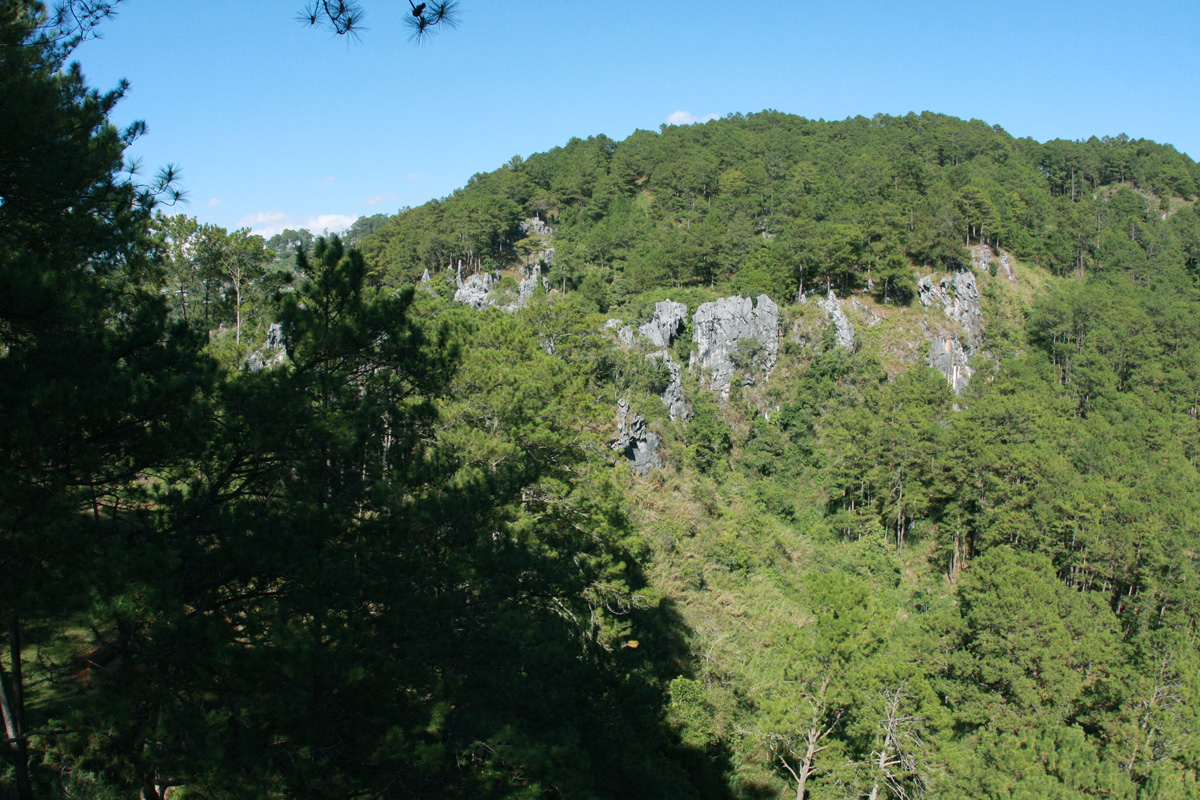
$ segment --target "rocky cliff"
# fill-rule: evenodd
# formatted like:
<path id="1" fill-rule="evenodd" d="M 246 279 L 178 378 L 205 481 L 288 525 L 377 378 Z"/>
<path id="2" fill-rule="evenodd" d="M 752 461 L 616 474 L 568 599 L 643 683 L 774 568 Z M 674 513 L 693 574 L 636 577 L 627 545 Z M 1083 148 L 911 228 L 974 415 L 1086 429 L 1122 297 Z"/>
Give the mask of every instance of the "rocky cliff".
<path id="1" fill-rule="evenodd" d="M 738 296 L 724 298 L 700 305 L 693 317 L 693 340 L 697 347 L 689 362 L 689 368 L 703 376 L 702 384 L 720 393 L 723 399 L 728 399 L 735 367 L 735 354 L 744 343 L 757 342 L 760 347 L 754 358 L 746 379 L 752 381 L 755 374 L 768 377 L 778 357 L 780 334 L 780 316 L 778 307 L 767 295 L 758 295 L 757 306 L 751 299 Z"/>
<path id="2" fill-rule="evenodd" d="M 662 460 L 658 453 L 660 440 L 658 435 L 648 430 L 643 416 L 639 414 L 632 414 L 628 400 L 623 398 L 618 401 L 616 416 L 617 435 L 611 442 L 612 449 L 622 453 L 636 474 L 645 476 L 653 469 L 662 466 Z"/>
<path id="3" fill-rule="evenodd" d="M 922 329 L 930 343 L 928 363 L 945 376 L 957 395 L 965 389 L 973 373 L 969 363 L 982 349 L 982 338 L 984 322 L 978 287 L 974 273 L 968 268 L 942 276 L 936 282 L 931 275 L 922 276 L 917 284 L 918 301 L 926 308 L 941 308 L 946 318 L 957 324 L 958 331 L 939 325 L 923 325 Z"/>
<path id="4" fill-rule="evenodd" d="M 853 350 L 855 342 L 855 331 L 853 325 L 843 310 L 840 302 L 833 292 L 829 291 L 827 298 L 823 306 L 828 319 L 835 331 L 835 339 L 837 346 L 847 349 Z"/>

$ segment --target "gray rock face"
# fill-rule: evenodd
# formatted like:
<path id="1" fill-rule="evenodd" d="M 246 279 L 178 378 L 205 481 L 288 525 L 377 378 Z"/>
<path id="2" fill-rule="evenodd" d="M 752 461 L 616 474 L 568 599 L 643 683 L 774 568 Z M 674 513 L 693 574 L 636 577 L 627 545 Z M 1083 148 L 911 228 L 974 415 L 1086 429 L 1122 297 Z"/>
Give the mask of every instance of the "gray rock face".
<path id="1" fill-rule="evenodd" d="M 831 289 L 823 306 L 830 323 L 835 327 L 836 345 L 843 348 L 853 350 L 855 339 L 854 327 L 842 309 L 841 304 Z"/>
<path id="2" fill-rule="evenodd" d="M 930 330 L 926 328 L 925 333 L 930 342 L 929 353 L 929 364 L 945 377 L 955 393 L 960 394 L 966 387 L 973 373 L 969 363 L 971 357 L 958 338 L 942 330 Z"/>
<path id="3" fill-rule="evenodd" d="M 426 283 L 430 281 L 431 277 L 427 267 L 423 272 L 422 276 L 419 283 Z"/>
<path id="4" fill-rule="evenodd" d="M 286 358 L 286 350 L 282 335 L 282 329 L 280 323 L 274 323 L 269 326 L 264 344 L 248 356 L 246 362 L 246 367 L 249 371 L 256 372 L 273 367 L 283 362 Z"/>
<path id="5" fill-rule="evenodd" d="M 668 300 L 656 302 L 655 312 L 651 320 L 640 326 L 639 332 L 653 344 L 657 347 L 664 348 L 670 347 L 672 343 L 683 331 L 687 315 L 687 306 L 682 303 L 678 303 Z"/>
<path id="6" fill-rule="evenodd" d="M 519 224 L 519 229 L 523 234 L 527 235 L 532 232 L 537 235 L 545 237 L 552 235 L 555 229 L 551 226 L 547 225 L 544 221 L 537 217 L 523 219 Z"/>
<path id="7" fill-rule="evenodd" d="M 463 280 L 461 265 L 459 265 L 456 280 L 457 289 L 454 296 L 454 300 L 468 305 L 477 311 L 498 306 L 507 312 L 513 312 L 526 305 L 532 297 L 539 282 L 548 290 L 549 286 L 548 280 L 542 273 L 542 266 L 539 261 L 525 266 L 520 269 L 521 280 L 519 284 L 517 297 L 507 304 L 501 305 L 491 297 L 492 290 L 500 281 L 500 275 L 496 273 L 478 273 Z M 512 292 L 504 292 L 509 298 Z"/>
<path id="8" fill-rule="evenodd" d="M 1013 268 L 1012 260 L 1009 253 L 1003 252 L 999 258 L 1001 271 L 1009 280 L 1015 282 L 1017 279 L 1015 272 Z"/>
<path id="9" fill-rule="evenodd" d="M 647 358 L 654 360 L 662 360 L 666 365 L 670 373 L 671 381 L 661 395 L 661 400 L 668 409 L 670 420 L 691 419 L 691 409 L 683 395 L 682 366 L 675 361 L 666 349 L 649 354 Z"/>
<path id="10" fill-rule="evenodd" d="M 616 330 L 618 340 L 622 345 L 627 347 L 632 345 L 636 334 L 632 325 L 625 325 L 622 320 L 613 318 L 606 321 L 604 328 L 609 329 Z"/>
<path id="11" fill-rule="evenodd" d="M 520 270 L 521 280 L 519 284 L 518 299 L 505 310 L 513 311 L 528 304 L 534 293 L 540 280 L 544 289 L 549 290 L 549 280 L 543 275 L 541 264 L 536 262 L 523 266 Z"/>
<path id="12" fill-rule="evenodd" d="M 661 467 L 662 463 L 658 450 L 660 440 L 657 434 L 647 431 L 644 418 L 640 415 L 630 415 L 629 402 L 623 398 L 618 401 L 616 417 L 617 437 L 610 443 L 613 450 L 621 452 L 630 463 L 631 467 L 636 474 L 646 476 L 652 469 Z"/>
<path id="13" fill-rule="evenodd" d="M 460 262 L 456 277 L 457 289 L 454 296 L 454 301 L 466 304 L 476 310 L 482 310 L 494 306 L 489 297 L 490 291 L 499 280 L 499 276 L 493 273 L 478 273 L 469 277 L 464 281 L 462 277 L 462 268 Z"/>
<path id="14" fill-rule="evenodd" d="M 698 346 L 689 363 L 689 369 L 707 371 L 709 375 L 708 385 L 710 389 L 720 392 L 723 399 L 728 399 L 734 367 L 731 356 L 740 342 L 753 339 L 761 343 L 762 349 L 755 361 L 754 367 L 766 377 L 776 364 L 779 346 L 779 308 L 767 295 L 759 295 L 756 308 L 750 299 L 738 296 L 725 298 L 700 305 L 693 317 L 693 340 Z"/>
<path id="15" fill-rule="evenodd" d="M 946 315 L 963 326 L 971 340 L 971 346 L 977 346 L 982 336 L 983 324 L 982 312 L 976 280 L 973 272 L 963 271 L 944 276 L 935 284 L 931 276 L 924 276 L 917 282 L 918 298 L 925 307 L 941 306 Z"/>
<path id="16" fill-rule="evenodd" d="M 997 274 L 1004 275 L 1009 281 L 1016 281 L 1016 276 L 1014 272 L 1010 255 L 1002 251 L 998 253 L 989 246 L 985 244 L 971 246 L 972 266 L 979 271 L 990 271 L 991 261 L 996 261 L 999 268 Z"/>
<path id="17" fill-rule="evenodd" d="M 944 330 L 932 330 L 926 327 L 925 333 L 930 342 L 930 365 L 944 375 L 956 393 L 960 393 L 966 386 L 972 374 L 969 362 L 982 349 L 983 317 L 975 275 L 969 270 L 943 276 L 936 284 L 931 276 L 923 276 L 917 283 L 918 298 L 925 307 L 941 306 L 945 315 L 962 327 L 963 334 L 961 338 Z"/>

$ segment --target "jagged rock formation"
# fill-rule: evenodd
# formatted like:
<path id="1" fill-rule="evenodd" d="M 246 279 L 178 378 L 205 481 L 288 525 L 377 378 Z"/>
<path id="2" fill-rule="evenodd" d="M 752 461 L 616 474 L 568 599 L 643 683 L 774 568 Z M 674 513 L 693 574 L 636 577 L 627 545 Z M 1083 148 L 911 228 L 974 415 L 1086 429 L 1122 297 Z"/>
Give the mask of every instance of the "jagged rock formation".
<path id="1" fill-rule="evenodd" d="M 431 279 L 431 277 L 428 268 L 425 268 L 423 272 L 422 276 L 419 283 L 428 283 Z"/>
<path id="2" fill-rule="evenodd" d="M 759 295 L 756 308 L 752 300 L 738 296 L 723 298 L 714 302 L 702 304 L 693 316 L 693 340 L 699 346 L 688 364 L 691 370 L 703 369 L 709 373 L 708 387 L 721 393 L 723 399 L 728 399 L 734 367 L 732 356 L 739 343 L 748 340 L 757 340 L 763 346 L 753 365 L 767 377 L 776 363 L 779 347 L 779 308 L 767 295 Z"/>
<path id="3" fill-rule="evenodd" d="M 941 305 L 945 314 L 964 328 L 971 340 L 970 344 L 976 348 L 981 341 L 983 326 L 983 319 L 976 279 L 973 272 L 966 270 L 945 275 L 935 284 L 931 275 L 920 278 L 917 285 L 919 301 L 926 307 Z"/>
<path id="4" fill-rule="evenodd" d="M 521 280 L 518 286 L 517 297 L 511 302 L 501 306 L 491 296 L 492 290 L 500 281 L 500 275 L 496 273 L 478 273 L 463 280 L 460 264 L 456 278 L 457 289 L 453 300 L 469 305 L 476 310 L 499 307 L 508 312 L 513 312 L 526 305 L 533 295 L 540 280 L 544 288 L 549 289 L 549 280 L 543 275 L 540 261 L 523 266 L 520 270 Z M 512 292 L 506 293 L 510 298 Z"/>
<path id="5" fill-rule="evenodd" d="M 610 318 L 605 323 L 604 328 L 617 331 L 617 337 L 621 344 L 627 347 L 632 345 L 636 334 L 632 325 L 625 325 L 622 319 Z"/>
<path id="6" fill-rule="evenodd" d="M 556 229 L 537 217 L 530 217 L 521 221 L 518 227 L 523 237 L 536 236 L 542 240 L 543 248 L 538 252 L 531 254 L 531 260 L 549 265 L 554 264 L 555 248 L 551 246 L 546 246 L 553 238 Z"/>
<path id="7" fill-rule="evenodd" d="M 661 395 L 661 400 L 668 409 L 670 419 L 690 419 L 691 409 L 683 393 L 682 366 L 675 361 L 668 349 L 683 331 L 686 320 L 687 308 L 685 304 L 668 300 L 657 302 L 655 314 L 635 332 L 633 325 L 627 325 L 620 319 L 608 319 L 604 325 L 605 329 L 616 330 L 618 341 L 625 347 L 631 346 L 638 332 L 652 344 L 661 349 L 646 355 L 648 359 L 664 361 L 670 375 L 670 382 Z"/>
<path id="8" fill-rule="evenodd" d="M 273 367 L 283 362 L 286 358 L 286 351 L 280 323 L 272 323 L 268 329 L 266 338 L 262 346 L 251 353 L 246 359 L 246 369 L 254 372 Z"/>
<path id="9" fill-rule="evenodd" d="M 661 400 L 668 409 L 669 417 L 673 421 L 679 419 L 690 419 L 692 415 L 691 409 L 683 393 L 682 366 L 672 358 L 670 352 L 664 349 L 650 354 L 646 357 L 653 360 L 662 360 L 668 368 L 671 378 L 670 382 L 661 395 Z"/>
<path id="10" fill-rule="evenodd" d="M 462 267 L 459 263 L 456 278 L 457 289 L 454 295 L 454 300 L 468 305 L 475 310 L 482 310 L 494 306 L 488 297 L 494 285 L 499 282 L 499 276 L 494 273 L 478 273 L 469 277 L 464 281 L 462 277 Z"/>
<path id="11" fill-rule="evenodd" d="M 662 463 L 658 450 L 660 440 L 658 435 L 647 430 L 645 421 L 641 414 L 630 415 L 629 401 L 623 398 L 618 401 L 616 417 L 617 435 L 611 444 L 613 450 L 620 451 L 629 462 L 631 467 L 636 474 L 646 476 L 652 469 L 661 467 Z"/>
<path id="12" fill-rule="evenodd" d="M 1001 274 L 1011 281 L 1016 281 L 1016 276 L 1012 264 L 1012 260 L 1008 252 L 1001 251 L 997 253 L 987 244 L 971 246 L 972 264 L 977 271 L 990 271 L 991 261 L 996 261 L 998 265 L 997 274 Z"/>
<path id="13" fill-rule="evenodd" d="M 655 312 L 651 320 L 640 326 L 639 332 L 658 348 L 665 348 L 670 347 L 674 340 L 683 332 L 687 315 L 687 305 L 667 300 L 656 302 Z"/>
<path id="14" fill-rule="evenodd" d="M 917 283 L 918 299 L 927 308 L 940 305 L 946 315 L 960 326 L 963 332 L 962 338 L 943 329 L 933 329 L 925 325 L 921 326 L 930 342 L 930 365 L 944 375 L 957 395 L 965 388 L 973 372 L 969 364 L 970 359 L 979 353 L 982 347 L 983 317 L 975 275 L 969 269 L 944 276 L 935 284 L 931 275 L 923 276 Z"/>
<path id="15" fill-rule="evenodd" d="M 521 279 L 518 291 L 518 299 L 505 310 L 513 311 L 526 305 L 533 296 L 540 281 L 544 289 L 549 290 L 550 286 L 549 281 L 543 273 L 541 263 L 535 261 L 520 268 Z"/>
<path id="16" fill-rule="evenodd" d="M 835 328 L 836 345 L 843 348 L 853 350 L 855 339 L 854 327 L 844 312 L 835 294 L 830 290 L 823 307 L 829 320 Z"/>
<path id="17" fill-rule="evenodd" d="M 956 394 L 960 394 L 966 387 L 973 373 L 973 369 L 969 365 L 971 355 L 957 336 L 940 329 L 931 329 L 922 322 L 922 329 L 929 341 L 929 364 L 945 377 Z"/>
<path id="18" fill-rule="evenodd" d="M 532 232 L 533 234 L 544 237 L 549 237 L 553 235 L 555 228 L 546 224 L 544 221 L 537 217 L 532 217 L 522 220 L 519 224 L 519 229 L 522 234 L 527 236 Z"/>

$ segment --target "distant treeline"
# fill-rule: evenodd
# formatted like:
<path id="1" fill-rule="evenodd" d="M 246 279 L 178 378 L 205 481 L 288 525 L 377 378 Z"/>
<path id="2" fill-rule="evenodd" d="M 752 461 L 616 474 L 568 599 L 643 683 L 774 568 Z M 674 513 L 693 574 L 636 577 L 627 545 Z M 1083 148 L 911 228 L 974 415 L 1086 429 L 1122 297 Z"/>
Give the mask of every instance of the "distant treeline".
<path id="1" fill-rule="evenodd" d="M 660 132 L 638 131 L 620 143 L 599 135 L 523 159 L 516 156 L 497 171 L 477 175 L 452 196 L 401 212 L 362 243 L 374 282 L 396 285 L 461 261 L 470 268 L 495 268 L 519 259 L 520 219 L 536 216 L 556 224 L 555 284 L 580 288 L 590 272 L 598 271 L 614 301 L 653 287 L 728 284 L 745 291 L 765 290 L 782 299 L 815 285 L 844 291 L 871 285 L 878 297 L 903 302 L 912 295 L 912 264 L 930 268 L 965 259 L 964 248 L 976 242 L 1001 247 L 1063 275 L 1141 260 L 1148 266 L 1183 256 L 1194 268 L 1200 258 L 1200 219 L 1189 203 L 1200 191 L 1200 166 L 1170 146 L 1121 136 L 1081 141 L 1015 139 L 997 126 L 929 113 L 824 122 L 770 111 L 690 126 L 664 126 Z"/>

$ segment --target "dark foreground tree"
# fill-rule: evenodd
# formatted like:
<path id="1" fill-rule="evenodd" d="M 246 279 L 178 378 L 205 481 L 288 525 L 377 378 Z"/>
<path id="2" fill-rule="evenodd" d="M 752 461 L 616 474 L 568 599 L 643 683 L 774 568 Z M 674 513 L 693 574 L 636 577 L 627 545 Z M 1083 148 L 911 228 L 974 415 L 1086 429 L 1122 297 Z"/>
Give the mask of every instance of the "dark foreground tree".
<path id="1" fill-rule="evenodd" d="M 352 0 L 312 0 L 305 7 L 300 16 L 301 21 L 311 26 L 323 27 L 339 35 L 357 35 L 362 27 L 365 12 L 361 4 Z M 438 2 L 415 2 L 409 0 L 409 12 L 404 19 L 412 40 L 420 42 L 430 35 L 443 29 L 451 29 L 458 26 L 458 0 L 442 0 Z"/>
<path id="2" fill-rule="evenodd" d="M 111 570 L 131 523 L 126 513 L 140 502 L 134 479 L 187 455 L 194 443 L 186 424 L 211 376 L 198 351 L 201 342 L 183 326 L 170 325 L 158 293 L 143 289 L 151 273 L 145 232 L 156 189 L 136 185 L 122 172 L 124 147 L 142 130 L 138 123 L 120 132 L 107 120 L 124 87 L 103 94 L 87 88 L 77 64 L 63 69 L 71 44 L 60 39 L 40 3 L 9 0 L 0 13 L 0 111 L 7 123 L 0 141 L 0 577 L 0 608 L 7 617 L 9 679 L 0 681 L 8 709 L 5 728 L 14 748 L 22 795 L 27 795 L 26 766 L 29 735 L 23 723 L 23 663 L 18 647 L 27 617 L 49 607 L 77 610 L 92 578 Z"/>

